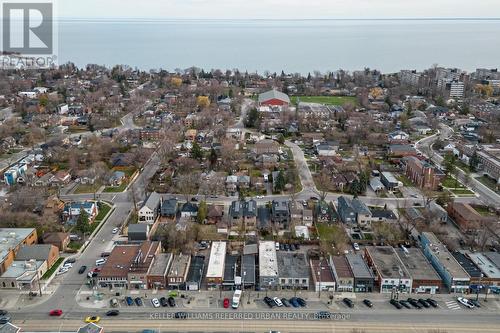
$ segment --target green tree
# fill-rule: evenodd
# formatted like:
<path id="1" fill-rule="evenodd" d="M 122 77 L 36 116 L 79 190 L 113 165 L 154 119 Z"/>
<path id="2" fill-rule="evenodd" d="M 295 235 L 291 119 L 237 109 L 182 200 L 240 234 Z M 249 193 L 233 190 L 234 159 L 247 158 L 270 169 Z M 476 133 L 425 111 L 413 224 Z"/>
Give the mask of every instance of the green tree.
<path id="1" fill-rule="evenodd" d="M 89 216 L 86 211 L 82 208 L 81 207 L 80 212 L 80 213 L 77 219 L 76 224 L 76 228 L 79 232 L 83 234 L 91 231 L 91 227 L 89 223 Z"/>
<path id="2" fill-rule="evenodd" d="M 283 171 L 284 170 L 280 170 L 277 176 L 277 178 L 275 182 L 275 190 L 280 192 L 284 190 L 286 183 L 285 177 Z"/>
<path id="3" fill-rule="evenodd" d="M 216 165 L 218 157 L 216 152 L 215 149 L 212 148 L 210 152 L 209 160 L 210 162 L 210 164 L 213 168 Z"/>
<path id="4" fill-rule="evenodd" d="M 369 176 L 367 172 L 365 171 L 361 171 L 359 178 L 360 188 L 360 193 L 364 193 L 366 191 L 368 184 L 369 180 Z"/>
<path id="5" fill-rule="evenodd" d="M 474 152 L 469 160 L 469 167 L 471 171 L 477 171 L 477 169 L 479 162 L 479 158 L 477 154 L 477 152 Z"/>
<path id="6" fill-rule="evenodd" d="M 200 145 L 195 141 L 194 140 L 191 150 L 191 158 L 195 159 L 200 161 L 203 157 L 203 152 L 201 149 Z"/>
<path id="7" fill-rule="evenodd" d="M 456 166 L 457 158 L 453 153 L 447 153 L 444 158 L 443 163 L 444 171 L 447 176 L 451 175 L 455 177 L 455 188 L 457 187 L 458 183 L 457 177 L 456 176 L 457 170 Z"/>
<path id="8" fill-rule="evenodd" d="M 252 108 L 248 113 L 245 120 L 244 121 L 245 127 L 251 128 L 255 128 L 258 127 L 260 116 L 258 111 L 256 108 Z"/>
<path id="9" fill-rule="evenodd" d="M 198 209 L 197 220 L 199 223 L 203 223 L 207 217 L 208 209 L 206 201 L 205 202 L 204 200 L 200 202 Z"/>

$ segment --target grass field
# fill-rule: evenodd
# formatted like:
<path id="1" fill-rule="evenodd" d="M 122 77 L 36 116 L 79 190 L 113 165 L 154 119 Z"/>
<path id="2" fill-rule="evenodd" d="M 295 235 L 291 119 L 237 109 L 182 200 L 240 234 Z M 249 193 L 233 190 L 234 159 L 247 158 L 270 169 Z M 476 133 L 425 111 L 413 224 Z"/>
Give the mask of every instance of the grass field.
<path id="1" fill-rule="evenodd" d="M 102 221 L 103 219 L 111 209 L 111 206 L 105 203 L 101 202 L 101 204 L 99 208 L 99 211 L 95 219 L 97 221 Z"/>
<path id="2" fill-rule="evenodd" d="M 105 187 L 103 191 L 104 193 L 108 193 L 123 192 L 126 188 L 128 184 L 125 180 L 120 186 L 111 186 Z"/>
<path id="3" fill-rule="evenodd" d="M 62 257 L 60 257 L 52 266 L 49 270 L 46 271 L 44 275 L 43 275 L 41 279 L 44 280 L 45 280 L 51 277 L 59 267 L 62 262 L 63 262 L 64 258 Z"/>
<path id="4" fill-rule="evenodd" d="M 98 191 L 101 186 L 101 184 L 97 182 L 96 183 L 92 185 L 90 184 L 78 184 L 73 193 L 76 194 L 94 193 Z"/>
<path id="5" fill-rule="evenodd" d="M 350 103 L 354 105 L 358 105 L 357 99 L 356 97 L 342 96 L 292 96 L 291 99 L 292 104 L 296 104 L 298 98 L 302 102 L 313 103 L 317 103 L 327 105 L 339 105 L 341 106 L 345 104 Z"/>

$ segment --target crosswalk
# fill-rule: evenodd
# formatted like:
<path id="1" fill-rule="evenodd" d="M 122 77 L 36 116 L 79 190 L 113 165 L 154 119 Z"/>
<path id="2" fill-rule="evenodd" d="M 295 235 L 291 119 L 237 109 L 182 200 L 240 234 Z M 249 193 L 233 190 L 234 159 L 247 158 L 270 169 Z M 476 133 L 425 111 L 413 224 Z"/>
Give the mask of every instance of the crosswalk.
<path id="1" fill-rule="evenodd" d="M 453 310 L 457 310 L 461 309 L 460 305 L 455 301 L 446 301 L 445 303 L 448 308 L 448 309 Z"/>

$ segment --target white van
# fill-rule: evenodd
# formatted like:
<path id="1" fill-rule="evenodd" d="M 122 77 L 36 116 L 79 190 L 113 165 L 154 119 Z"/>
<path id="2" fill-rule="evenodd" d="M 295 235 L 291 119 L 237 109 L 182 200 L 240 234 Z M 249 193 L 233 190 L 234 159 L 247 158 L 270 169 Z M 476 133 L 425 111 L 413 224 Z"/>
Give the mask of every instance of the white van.
<path id="1" fill-rule="evenodd" d="M 239 306 L 240 301 L 242 293 L 242 290 L 235 290 L 232 301 L 232 305 L 231 305 L 233 309 L 237 309 Z"/>
<path id="2" fill-rule="evenodd" d="M 106 263 L 106 259 L 100 258 L 102 259 L 97 259 L 95 263 L 97 267 L 98 266 L 101 266 L 105 264 Z"/>

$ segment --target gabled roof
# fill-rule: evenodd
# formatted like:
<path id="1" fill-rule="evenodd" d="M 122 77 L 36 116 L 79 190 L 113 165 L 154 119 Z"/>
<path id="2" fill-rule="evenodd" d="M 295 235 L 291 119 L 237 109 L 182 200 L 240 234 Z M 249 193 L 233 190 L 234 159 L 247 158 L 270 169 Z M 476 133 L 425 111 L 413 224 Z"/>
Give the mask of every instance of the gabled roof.
<path id="1" fill-rule="evenodd" d="M 260 94 L 258 98 L 258 102 L 260 103 L 264 102 L 268 100 L 275 99 L 281 100 L 287 103 L 290 103 L 290 98 L 285 94 L 281 92 L 274 89 L 267 92 Z"/>
<path id="2" fill-rule="evenodd" d="M 49 244 L 34 244 L 32 245 L 22 246 L 19 250 L 16 255 L 16 260 L 29 260 L 33 259 L 40 260 L 48 260 L 51 249 L 56 246 Z"/>
<path id="3" fill-rule="evenodd" d="M 146 207 L 154 211 L 158 206 L 160 202 L 160 198 L 161 199 L 159 194 L 155 192 L 152 192 L 149 196 L 145 202 L 142 207 Z"/>
<path id="4" fill-rule="evenodd" d="M 181 209 L 182 212 L 197 212 L 198 210 L 198 206 L 190 202 L 185 202 L 187 203 L 184 203 Z"/>

